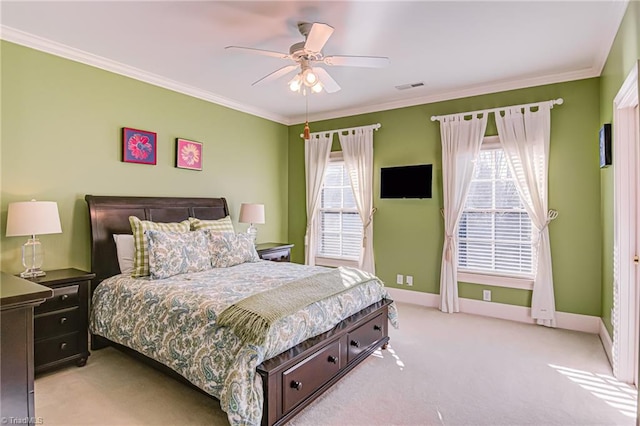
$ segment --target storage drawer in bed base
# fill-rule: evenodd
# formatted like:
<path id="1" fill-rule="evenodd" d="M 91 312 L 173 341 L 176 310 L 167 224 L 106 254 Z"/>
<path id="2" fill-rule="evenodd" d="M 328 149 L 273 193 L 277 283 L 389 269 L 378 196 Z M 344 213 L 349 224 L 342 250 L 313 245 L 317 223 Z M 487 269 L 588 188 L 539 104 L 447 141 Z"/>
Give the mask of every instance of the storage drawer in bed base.
<path id="1" fill-rule="evenodd" d="M 264 401 L 262 426 L 282 425 L 289 420 L 380 347 L 385 347 L 389 340 L 388 333 L 387 318 L 389 301 L 383 300 L 344 320 L 333 329 L 314 338 L 308 340 L 281 354 L 262 363 L 257 370 L 263 379 Z M 350 342 L 355 336 L 366 336 L 367 342 L 357 351 L 349 350 Z M 334 363 L 329 357 L 337 358 Z M 304 385 L 312 385 L 311 390 Z M 307 367 L 310 362 L 313 368 Z M 300 397 L 295 396 L 299 391 Z M 369 329 L 374 330 L 373 334 Z"/>

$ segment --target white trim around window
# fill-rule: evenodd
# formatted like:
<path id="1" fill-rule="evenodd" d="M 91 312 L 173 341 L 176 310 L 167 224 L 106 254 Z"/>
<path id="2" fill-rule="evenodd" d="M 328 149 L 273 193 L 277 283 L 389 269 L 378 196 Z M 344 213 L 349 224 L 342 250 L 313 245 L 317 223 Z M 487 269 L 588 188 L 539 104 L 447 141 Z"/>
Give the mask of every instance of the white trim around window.
<path id="1" fill-rule="evenodd" d="M 358 268 L 358 260 L 352 260 L 333 258 L 326 257 L 316 256 L 315 261 L 316 265 L 320 266 L 335 267 L 341 267 L 339 266 Z"/>
<path id="2" fill-rule="evenodd" d="M 512 277 L 501 275 L 496 275 L 482 274 L 470 272 L 466 272 L 459 270 L 457 275 L 459 283 L 462 282 L 473 284 L 489 285 L 491 286 L 529 290 L 533 290 L 533 284 L 534 282 L 532 278 Z"/>

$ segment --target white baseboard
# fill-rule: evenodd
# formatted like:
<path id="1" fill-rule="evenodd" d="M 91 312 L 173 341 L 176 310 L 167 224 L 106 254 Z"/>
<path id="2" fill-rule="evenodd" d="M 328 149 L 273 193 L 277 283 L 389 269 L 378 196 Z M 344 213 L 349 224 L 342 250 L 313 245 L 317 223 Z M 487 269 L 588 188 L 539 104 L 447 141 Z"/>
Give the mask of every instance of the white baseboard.
<path id="1" fill-rule="evenodd" d="M 612 356 L 613 344 L 612 339 L 602 319 L 600 321 L 599 336 L 604 348 L 606 354 L 608 358 L 611 365 L 613 366 L 613 354 Z"/>
<path id="2" fill-rule="evenodd" d="M 535 322 L 531 317 L 531 309 L 527 307 L 490 302 L 481 301 L 472 299 L 460 298 L 460 312 L 477 315 L 516 321 L 526 323 L 535 324 Z M 558 328 L 584 332 L 595 334 L 602 334 L 601 329 L 601 318 L 593 316 L 563 312 L 556 312 L 556 324 Z M 387 288 L 387 289 L 392 298 L 397 301 L 429 307 L 438 308 L 440 304 L 440 296 L 436 294 L 393 288 Z"/>

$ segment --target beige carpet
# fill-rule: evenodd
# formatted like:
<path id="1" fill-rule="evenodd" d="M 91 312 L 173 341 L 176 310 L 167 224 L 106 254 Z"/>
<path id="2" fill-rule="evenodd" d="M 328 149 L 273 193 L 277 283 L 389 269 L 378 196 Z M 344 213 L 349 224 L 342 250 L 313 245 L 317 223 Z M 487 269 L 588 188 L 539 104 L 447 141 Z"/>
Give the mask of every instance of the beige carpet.
<path id="1" fill-rule="evenodd" d="M 615 380 L 598 336 L 463 314 L 443 314 L 437 310 L 399 303 L 400 330 L 391 330 L 391 344 L 388 350 L 380 351 L 339 382 L 327 393 L 290 422 L 292 426 L 325 425 L 635 425 L 636 390 Z M 218 402 L 154 370 L 111 348 L 93 352 L 86 367 L 71 367 L 36 377 L 36 413 L 46 425 L 63 424 L 141 425 L 190 424 L 223 425 L 227 422 Z"/>

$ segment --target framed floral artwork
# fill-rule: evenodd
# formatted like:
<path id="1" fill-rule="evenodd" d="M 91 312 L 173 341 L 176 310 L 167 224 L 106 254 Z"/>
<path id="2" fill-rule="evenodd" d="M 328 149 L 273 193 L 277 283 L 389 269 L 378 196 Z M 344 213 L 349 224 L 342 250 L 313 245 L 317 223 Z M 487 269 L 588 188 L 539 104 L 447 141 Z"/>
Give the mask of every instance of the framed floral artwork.
<path id="1" fill-rule="evenodd" d="M 157 150 L 157 133 L 125 127 L 122 131 L 123 152 L 122 161 L 124 162 L 155 165 L 157 160 L 156 156 Z"/>
<path id="2" fill-rule="evenodd" d="M 176 167 L 193 170 L 202 170 L 202 143 L 180 138 L 176 138 Z"/>

